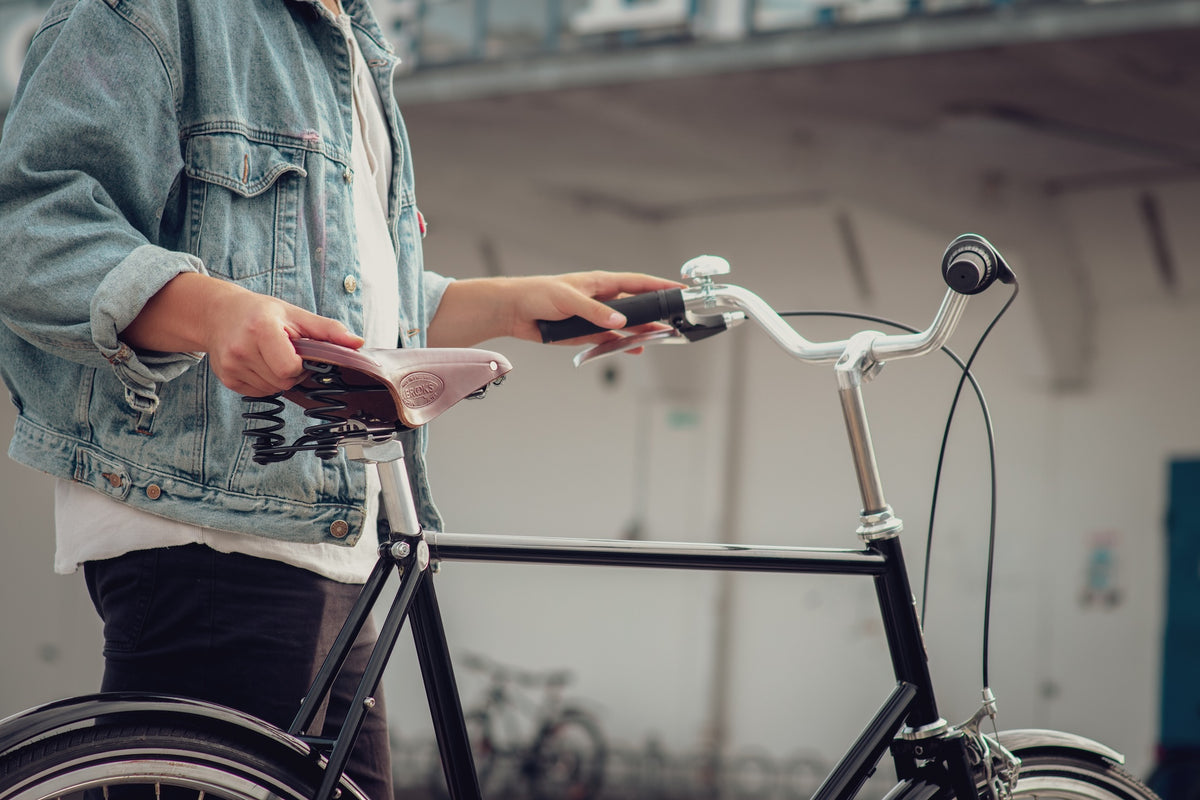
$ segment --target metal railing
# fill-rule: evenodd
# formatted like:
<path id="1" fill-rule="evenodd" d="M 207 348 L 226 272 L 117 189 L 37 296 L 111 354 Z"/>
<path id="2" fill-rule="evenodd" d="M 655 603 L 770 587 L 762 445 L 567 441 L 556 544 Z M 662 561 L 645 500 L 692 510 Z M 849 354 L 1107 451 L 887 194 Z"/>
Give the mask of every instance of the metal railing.
<path id="1" fill-rule="evenodd" d="M 685 46 L 707 42 L 736 42 L 801 31 L 833 31 L 963 17 L 992 18 L 1049 8 L 1073 14 L 1108 13 L 1116 6 L 1153 12 L 1155 6 L 1178 5 L 1167 0 L 372 0 L 384 25 L 412 71 L 469 64 L 587 53 L 623 51 L 663 45 Z M 1136 28 L 1137 14 L 1126 13 L 1122 23 Z"/>
<path id="2" fill-rule="evenodd" d="M 986 46 L 1008 39 L 1033 36 L 1040 39 L 1200 25 L 1200 4 L 1190 0 L 370 0 L 409 73 L 436 78 L 433 90 L 413 85 L 409 100 L 452 93 L 466 95 L 533 88 L 533 84 L 587 82 L 586 76 L 551 80 L 546 75 L 567 69 L 575 57 L 625 57 L 655 49 L 654 63 L 636 61 L 626 71 L 615 70 L 615 80 L 652 71 L 687 73 L 692 54 L 706 72 L 794 61 L 818 61 L 888 51 L 888 39 L 903 40 L 903 52 L 945 46 L 948 38 L 961 47 Z M 0 0 L 0 116 L 8 108 L 28 39 L 49 0 Z M 486 86 L 464 89 L 456 82 L 449 90 L 436 81 L 458 71 L 475 72 L 475 82 Z M 479 75 L 479 67 L 538 64 L 536 71 L 511 70 L 501 77 Z M 801 46 L 776 47 L 790 35 L 804 38 Z M 670 52 L 664 66 L 663 49 Z M 944 33 L 931 29 L 954 28 Z"/>

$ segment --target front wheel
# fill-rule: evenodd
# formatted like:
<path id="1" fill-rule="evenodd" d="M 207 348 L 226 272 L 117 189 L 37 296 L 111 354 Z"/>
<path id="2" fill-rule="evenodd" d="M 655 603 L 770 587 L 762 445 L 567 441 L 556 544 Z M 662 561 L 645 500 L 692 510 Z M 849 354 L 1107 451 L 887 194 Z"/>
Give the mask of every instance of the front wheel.
<path id="1" fill-rule="evenodd" d="M 1106 759 L 1092 758 L 1052 750 L 1043 752 L 1016 752 L 1022 762 L 1017 782 L 1012 794 L 1012 800 L 1159 800 L 1156 794 L 1137 778 L 1118 765 Z"/>
<path id="2" fill-rule="evenodd" d="M 8 750 L 0 759 L 0 800 L 48 800 L 52 798 L 101 798 L 189 800 L 193 798 L 221 798 L 225 800 L 259 800 L 266 798 L 301 800 L 315 796 L 324 773 L 315 759 L 276 743 L 222 733 L 186 723 L 134 724 L 98 720 L 88 727 L 66 731 Z M 362 797 L 343 782 L 341 798 Z"/>

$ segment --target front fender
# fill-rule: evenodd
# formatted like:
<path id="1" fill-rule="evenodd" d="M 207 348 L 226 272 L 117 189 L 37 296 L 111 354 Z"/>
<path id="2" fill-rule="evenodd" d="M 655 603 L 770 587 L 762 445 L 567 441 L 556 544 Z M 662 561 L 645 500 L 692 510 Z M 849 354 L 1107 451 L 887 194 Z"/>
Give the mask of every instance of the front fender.
<path id="1" fill-rule="evenodd" d="M 1000 732 L 995 738 L 1005 748 L 1018 757 L 1034 751 L 1051 749 L 1076 751 L 1103 758 L 1118 764 L 1124 764 L 1125 758 L 1123 754 L 1089 738 L 1066 732 L 1036 729 L 1019 729 Z"/>

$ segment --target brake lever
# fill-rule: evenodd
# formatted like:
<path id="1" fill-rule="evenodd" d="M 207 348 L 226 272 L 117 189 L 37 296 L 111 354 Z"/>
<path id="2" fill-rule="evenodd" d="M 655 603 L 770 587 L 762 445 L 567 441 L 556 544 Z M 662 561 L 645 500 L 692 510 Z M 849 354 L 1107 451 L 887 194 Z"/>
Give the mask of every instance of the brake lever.
<path id="1" fill-rule="evenodd" d="M 573 360 L 574 365 L 578 367 L 595 360 L 651 344 L 665 343 L 670 344 L 693 342 L 708 338 L 737 325 L 745 319 L 745 315 L 739 312 L 734 312 L 706 318 L 698 322 L 687 320 L 677 321 L 673 327 L 627 335 L 620 339 L 595 345 L 578 353 Z"/>
<path id="2" fill-rule="evenodd" d="M 627 335 L 621 338 L 598 344 L 581 351 L 574 356 L 573 363 L 577 368 L 596 360 L 655 343 L 684 343 L 688 340 L 680 332 L 673 328 L 667 328 Z"/>

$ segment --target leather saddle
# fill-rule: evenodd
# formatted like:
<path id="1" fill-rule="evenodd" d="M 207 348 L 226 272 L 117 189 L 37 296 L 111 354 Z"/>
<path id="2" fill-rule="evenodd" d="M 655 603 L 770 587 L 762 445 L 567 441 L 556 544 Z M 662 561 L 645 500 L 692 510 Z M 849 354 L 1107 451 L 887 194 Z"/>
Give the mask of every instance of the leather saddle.
<path id="1" fill-rule="evenodd" d="M 430 421 L 463 399 L 481 394 L 489 385 L 499 382 L 513 367 L 504 356 L 491 351 L 469 348 L 417 348 L 407 349 L 365 348 L 356 350 L 316 340 L 298 339 L 293 342 L 297 352 L 311 366 L 304 380 L 283 394 L 285 398 L 309 409 L 320 407 L 345 418 L 367 418 L 416 428 Z M 318 365 L 327 365 L 337 369 L 322 371 Z"/>

